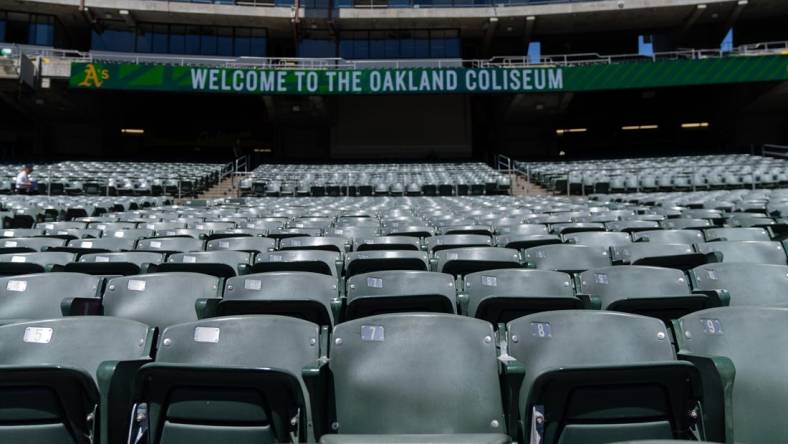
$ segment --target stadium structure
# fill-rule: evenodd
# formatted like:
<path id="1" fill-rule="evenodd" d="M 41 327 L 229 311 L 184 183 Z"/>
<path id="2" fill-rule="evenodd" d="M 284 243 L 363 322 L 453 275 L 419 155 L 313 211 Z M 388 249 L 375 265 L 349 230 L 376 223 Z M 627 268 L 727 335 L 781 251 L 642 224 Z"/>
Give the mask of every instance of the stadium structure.
<path id="1" fill-rule="evenodd" d="M 0 442 L 101 444 L 265 443 L 530 444 L 778 443 L 787 441 L 788 280 L 788 1 L 774 0 L 0 0 Z"/>

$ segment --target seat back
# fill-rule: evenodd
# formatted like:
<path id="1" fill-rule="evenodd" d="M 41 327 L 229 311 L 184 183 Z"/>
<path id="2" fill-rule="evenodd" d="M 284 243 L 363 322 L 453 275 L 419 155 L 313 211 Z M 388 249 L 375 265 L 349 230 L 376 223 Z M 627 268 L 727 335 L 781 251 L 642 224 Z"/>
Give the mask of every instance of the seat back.
<path id="1" fill-rule="evenodd" d="M 499 247 L 470 247 L 468 248 L 455 248 L 437 251 L 434 256 L 436 261 L 436 271 L 457 275 L 461 275 L 478 271 L 507 268 L 517 268 L 521 267 L 519 254 L 517 250 Z"/>
<path id="2" fill-rule="evenodd" d="M 753 263 L 784 265 L 788 265 L 788 260 L 785 250 L 780 242 L 762 241 L 720 241 L 718 242 L 711 242 L 697 245 L 698 250 L 704 253 L 717 252 L 722 253 L 722 262 Z"/>
<path id="3" fill-rule="evenodd" d="M 690 276 L 693 288 L 705 291 L 726 290 L 730 298 L 729 306 L 745 305 L 752 305 L 775 306 L 788 304 L 788 294 L 785 290 L 788 283 L 788 266 L 767 264 L 745 263 L 714 263 L 701 266 L 690 270 Z"/>
<path id="4" fill-rule="evenodd" d="M 696 244 L 704 242 L 703 232 L 699 230 L 681 229 L 667 229 L 665 230 L 655 230 L 641 231 L 633 234 L 634 240 L 637 241 L 644 241 L 660 243 Z"/>
<path id="5" fill-rule="evenodd" d="M 164 251 L 188 252 L 195 251 L 202 251 L 204 241 L 188 237 L 155 237 L 153 238 L 147 238 L 138 240 L 136 250 Z"/>
<path id="6" fill-rule="evenodd" d="M 580 245 L 608 247 L 629 245 L 632 241 L 632 240 L 629 234 L 624 232 L 579 232 L 577 233 L 568 234 L 563 236 L 565 242 Z"/>
<path id="7" fill-rule="evenodd" d="M 55 272 L 51 273 L 34 274 L 0 278 L 0 322 L 5 323 L 17 320 L 31 320 L 57 318 L 62 316 L 61 305 L 65 299 L 74 298 L 100 298 L 102 279 L 96 276 L 78 273 L 67 273 Z"/>
<path id="8" fill-rule="evenodd" d="M 216 298 L 221 292 L 221 280 L 213 276 L 195 273 L 174 272 L 172 273 L 158 273 L 114 278 L 108 281 L 103 297 L 103 310 L 105 315 L 133 319 L 160 328 L 180 323 L 198 320 L 198 304 L 201 300 Z"/>
<path id="9" fill-rule="evenodd" d="M 332 302 L 338 298 L 337 280 L 330 276 L 310 272 L 291 271 L 287 272 L 273 272 L 253 274 L 230 278 L 225 283 L 224 296 L 218 309 L 222 315 L 239 314 L 278 314 L 296 317 L 321 325 L 333 325 Z"/>
<path id="10" fill-rule="evenodd" d="M 546 245 L 537 247 L 529 248 L 523 251 L 523 258 L 530 267 L 539 269 L 569 272 L 577 272 L 587 270 L 593 268 L 605 267 L 611 264 L 608 248 L 579 245 L 575 245 L 557 244 L 558 245 Z"/>
<path id="11" fill-rule="evenodd" d="M 417 434 L 440 433 L 506 433 L 497 364 L 493 327 L 485 321 L 446 314 L 388 314 L 354 320 L 337 325 L 334 330 L 330 365 L 334 378 L 337 431 L 344 434 Z M 414 375 L 418 375 L 418 383 L 414 383 Z"/>
<path id="12" fill-rule="evenodd" d="M 689 353 L 711 357 L 721 356 L 730 359 L 735 367 L 735 378 L 732 391 L 732 414 L 732 423 L 728 424 L 729 430 L 732 426 L 733 436 L 724 437 L 729 442 L 781 442 L 788 433 L 788 424 L 781 415 L 773 414 L 788 409 L 788 387 L 785 383 L 785 370 L 788 366 L 788 354 L 777 351 L 784 350 L 787 338 L 785 326 L 788 322 L 788 309 L 749 306 L 714 308 L 693 313 L 681 318 L 678 323 L 679 330 L 676 335 L 680 353 Z"/>
<path id="13" fill-rule="evenodd" d="M 337 277 L 337 262 L 340 258 L 340 254 L 335 252 L 316 250 L 289 250 L 287 251 L 280 251 L 258 254 L 252 267 L 250 272 L 257 273 L 275 271 L 305 271 L 321 273 Z"/>
<path id="14" fill-rule="evenodd" d="M 504 323 L 525 315 L 540 311 L 570 308 L 580 308 L 580 300 L 575 297 L 571 276 L 565 273 L 543 270 L 509 269 L 483 271 L 468 274 L 463 277 L 463 293 L 468 296 L 467 315 L 487 320 L 493 324 Z"/>
<path id="15" fill-rule="evenodd" d="M 254 236 L 240 236 L 238 237 L 226 237 L 207 241 L 205 248 L 206 251 L 225 250 L 247 251 L 260 253 L 274 250 L 276 246 L 276 242 L 274 239 Z"/>
<path id="16" fill-rule="evenodd" d="M 347 282 L 347 306 L 345 312 L 344 319 L 350 319 L 387 313 L 424 311 L 429 312 L 456 313 L 456 291 L 454 279 L 451 275 L 425 271 L 403 270 L 389 270 L 355 275 L 349 278 Z"/>

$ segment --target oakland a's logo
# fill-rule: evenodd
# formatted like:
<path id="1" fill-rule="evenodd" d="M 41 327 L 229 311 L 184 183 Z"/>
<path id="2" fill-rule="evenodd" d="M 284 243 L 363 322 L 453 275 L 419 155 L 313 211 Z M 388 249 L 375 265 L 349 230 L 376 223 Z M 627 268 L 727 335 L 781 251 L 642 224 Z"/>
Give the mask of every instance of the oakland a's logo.
<path id="1" fill-rule="evenodd" d="M 84 72 L 84 77 L 83 81 L 79 83 L 79 86 L 86 87 L 91 87 L 100 88 L 105 80 L 109 79 L 109 71 L 106 69 L 97 70 L 95 65 L 91 63 L 86 65 Z"/>

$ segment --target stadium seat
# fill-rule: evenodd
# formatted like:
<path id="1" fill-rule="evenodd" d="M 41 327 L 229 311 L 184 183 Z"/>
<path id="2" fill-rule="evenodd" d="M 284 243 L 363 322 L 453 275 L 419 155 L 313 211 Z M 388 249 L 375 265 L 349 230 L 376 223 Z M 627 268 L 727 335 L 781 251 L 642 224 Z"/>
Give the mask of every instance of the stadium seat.
<path id="1" fill-rule="evenodd" d="M 788 321 L 788 309 L 749 306 L 712 308 L 687 315 L 676 322 L 674 326 L 679 358 L 692 362 L 702 371 L 705 403 L 704 415 L 715 420 L 705 422 L 709 440 L 720 442 L 780 442 L 788 433 L 788 425 L 781 415 L 773 414 L 788 409 L 788 386 L 785 382 L 784 373 L 788 363 L 788 355 L 781 353 L 785 345 L 785 326 Z"/>
<path id="2" fill-rule="evenodd" d="M 98 314 L 97 310 L 91 309 L 100 305 L 100 300 L 103 284 L 103 278 L 77 273 L 71 273 L 53 272 L 0 278 L 0 324 L 5 324 L 28 320 L 35 320 L 55 318 L 65 315 L 81 315 Z M 97 304 L 83 304 L 76 302 L 86 298 L 97 302 Z"/>
<path id="3" fill-rule="evenodd" d="M 314 236 L 308 237 L 296 237 L 284 238 L 279 241 L 279 250 L 320 250 L 340 253 L 344 253 L 348 248 L 348 243 L 343 237 Z"/>
<path id="4" fill-rule="evenodd" d="M 519 317 L 542 311 L 585 308 L 585 303 L 575 296 L 574 287 L 571 276 L 564 273 L 544 270 L 512 269 L 501 269 L 484 271 L 467 274 L 463 277 L 463 288 L 459 298 L 463 314 L 485 320 L 495 325 L 508 322 Z"/>
<path id="5" fill-rule="evenodd" d="M 507 324 L 508 354 L 525 367 L 525 379 L 520 390 L 519 407 L 522 442 L 563 443 L 603 443 L 625 439 L 645 439 L 692 438 L 695 428 L 702 428 L 702 420 L 693 421 L 688 412 L 700 413 L 701 383 L 699 372 L 692 364 L 676 360 L 668 330 L 662 322 L 653 318 L 630 314 L 588 310 L 562 310 L 534 314 L 516 319 Z"/>
<path id="6" fill-rule="evenodd" d="M 0 254 L 8 253 L 29 252 L 39 252 L 48 247 L 57 247 L 66 245 L 66 240 L 61 238 L 53 237 L 30 237 L 28 238 L 4 238 L 0 239 Z"/>
<path id="7" fill-rule="evenodd" d="M 136 250 L 143 251 L 152 251 L 169 253 L 182 252 L 191 252 L 203 250 L 204 241 L 188 237 L 154 237 L 141 239 L 137 240 Z"/>
<path id="8" fill-rule="evenodd" d="M 428 271 L 430 266 L 429 261 L 429 256 L 426 252 L 420 251 L 396 250 L 373 250 L 369 251 L 360 251 L 347 254 L 345 258 L 345 273 L 348 277 L 363 273 L 388 270 L 415 270 Z"/>
<path id="9" fill-rule="evenodd" d="M 693 268 L 689 273 L 693 289 L 697 291 L 711 292 L 718 293 L 717 297 L 729 299 L 729 305 L 733 306 L 746 305 L 775 306 L 788 305 L 788 294 L 785 290 L 788 283 L 788 266 L 768 264 L 748 263 L 714 263 Z"/>
<path id="10" fill-rule="evenodd" d="M 714 253 L 698 253 L 692 245 L 650 242 L 637 242 L 626 245 L 610 248 L 614 265 L 622 264 L 665 267 L 686 270 L 711 262 L 717 262 L 721 261 L 721 255 Z"/>
<path id="11" fill-rule="evenodd" d="M 727 304 L 727 300 L 721 300 L 713 295 L 693 293 L 689 284 L 689 280 L 683 271 L 670 268 L 619 265 L 615 266 L 588 270 L 578 275 L 577 294 L 586 296 L 595 308 L 639 314 L 658 318 L 668 322 L 685 314 L 705 308 Z"/>
<path id="12" fill-rule="evenodd" d="M 660 225 L 658 221 L 639 220 L 626 220 L 622 221 L 617 221 L 609 222 L 605 224 L 607 230 L 612 231 L 635 233 L 635 232 L 644 231 L 656 230 L 660 228 Z"/>
<path id="13" fill-rule="evenodd" d="M 387 313 L 408 312 L 429 312 L 456 313 L 457 302 L 454 278 L 449 274 L 424 271 L 412 271 L 390 270 L 356 275 L 349 278 L 347 284 L 347 299 L 343 319 L 347 320 Z"/>
<path id="14" fill-rule="evenodd" d="M 752 263 L 784 265 L 788 265 L 788 258 L 785 250 L 780 242 L 765 241 L 716 241 L 697 245 L 698 251 L 704 253 L 721 253 L 723 262 Z"/>
<path id="15" fill-rule="evenodd" d="M 152 265 L 159 264 L 164 261 L 164 254 L 155 252 L 130 251 L 128 252 L 120 252 L 100 253 L 82 254 L 79 258 L 77 262 L 71 262 L 64 265 L 64 271 L 99 275 L 131 275 L 147 273 Z"/>
<path id="16" fill-rule="evenodd" d="M 632 240 L 629 234 L 624 232 L 608 232 L 591 231 L 587 232 L 579 232 L 566 235 L 563 235 L 564 242 L 572 244 L 605 247 L 611 247 L 628 245 L 632 243 Z"/>
<path id="17" fill-rule="evenodd" d="M 219 301 L 217 315 L 222 316 L 244 314 L 273 314 L 297 317 L 321 325 L 333 325 L 335 316 L 339 315 L 342 303 L 338 296 L 337 280 L 324 274 L 298 271 L 285 271 L 253 274 L 226 279 L 223 299 Z"/>
<path id="18" fill-rule="evenodd" d="M 635 241 L 645 241 L 657 243 L 662 243 L 695 244 L 704 242 L 703 233 L 699 230 L 650 230 L 634 233 L 633 236 Z"/>
<path id="19" fill-rule="evenodd" d="M 335 395 L 336 415 L 333 428 L 336 435 L 324 435 L 320 441 L 325 444 L 336 444 L 346 442 L 453 442 L 510 443 L 503 407 L 494 332 L 490 324 L 480 320 L 447 314 L 424 313 L 410 314 L 399 313 L 362 318 L 338 324 L 334 329 L 330 363 Z M 414 384 L 415 374 L 419 383 Z"/>
<path id="20" fill-rule="evenodd" d="M 457 276 L 475 272 L 494 269 L 511 268 L 521 268 L 520 256 L 517 250 L 513 249 L 497 247 L 471 247 L 469 248 L 454 248 L 435 252 L 432 262 L 434 265 L 434 271 L 437 271 L 450 274 Z"/>
<path id="21" fill-rule="evenodd" d="M 134 369 L 150 359 L 153 340 L 153 329 L 136 321 L 98 316 L 77 316 L 57 319 L 34 321 L 0 326 L 0 392 L 4 405 L 4 420 L 0 432 L 0 441 L 23 443 L 89 443 L 93 437 L 103 443 L 124 442 L 128 432 L 130 405 L 127 395 Z"/>
<path id="22" fill-rule="evenodd" d="M 34 253 L 0 254 L 0 276 L 11 276 L 15 275 L 40 273 L 52 271 L 61 271 L 66 264 L 75 260 L 75 254 L 66 252 L 38 252 Z"/>
<path id="23" fill-rule="evenodd" d="M 135 422 L 130 435 L 130 442 L 145 442 L 151 444 L 168 444 L 192 442 L 220 442 L 244 444 L 267 442 L 314 442 L 323 427 L 324 397 L 318 396 L 324 362 L 319 359 L 326 351 L 321 344 L 319 326 L 303 320 L 279 316 L 237 316 L 207 319 L 168 327 L 161 332 L 155 362 L 144 365 L 136 374 L 133 395 Z"/>
<path id="24" fill-rule="evenodd" d="M 208 240 L 205 247 L 205 251 L 231 250 L 242 251 L 253 253 L 262 253 L 272 251 L 276 248 L 276 242 L 274 239 L 254 236 L 240 236 L 238 237 L 225 237 L 218 239 Z"/>
<path id="25" fill-rule="evenodd" d="M 709 242 L 714 241 L 770 241 L 771 239 L 768 231 L 764 228 L 713 228 L 704 230 L 705 239 Z"/>
<path id="26" fill-rule="evenodd" d="M 418 237 L 412 236 L 381 236 L 379 237 L 371 237 L 364 239 L 357 240 L 355 243 L 355 251 L 395 250 L 409 250 L 418 251 L 422 248 Z"/>
<path id="27" fill-rule="evenodd" d="M 519 249 L 525 249 L 544 245 L 557 244 L 563 243 L 559 235 L 546 234 L 507 234 L 495 237 L 497 246 L 501 247 Z"/>
<path id="28" fill-rule="evenodd" d="M 438 235 L 425 238 L 425 245 L 429 252 L 435 252 L 447 249 L 474 247 L 483 247 L 492 245 L 492 239 L 490 236 L 474 234 L 453 234 L 451 235 Z"/>
<path id="29" fill-rule="evenodd" d="M 83 249 L 96 249 L 116 252 L 133 250 L 135 246 L 135 239 L 112 237 L 106 237 L 108 238 L 88 239 L 79 239 L 71 240 L 67 243 L 67 247 Z"/>
<path id="30" fill-rule="evenodd" d="M 329 275 L 338 278 L 338 271 L 342 266 L 341 258 L 340 254 L 334 252 L 317 250 L 288 250 L 259 254 L 256 256 L 255 261 L 248 273 L 259 273 L 275 271 L 303 271 L 320 273 Z"/>
<path id="31" fill-rule="evenodd" d="M 582 245 L 573 245 L 561 244 L 559 245 L 548 245 L 530 248 L 523 251 L 523 258 L 528 268 L 559 271 L 570 273 L 584 271 L 593 268 L 605 267 L 611 264 L 609 252 L 607 248 L 586 246 Z"/>
<path id="32" fill-rule="evenodd" d="M 161 328 L 180 323 L 192 321 L 213 315 L 222 293 L 221 279 L 203 274 L 180 272 L 158 273 L 112 278 L 107 282 L 102 301 L 103 315 L 133 319 L 155 327 Z"/>
<path id="33" fill-rule="evenodd" d="M 230 250 L 219 250 L 217 251 L 212 251 L 181 253 L 171 254 L 166 261 L 152 266 L 152 271 L 159 272 L 188 272 L 208 274 L 216 277 L 225 278 L 245 274 L 249 269 L 253 254 L 247 252 Z"/>

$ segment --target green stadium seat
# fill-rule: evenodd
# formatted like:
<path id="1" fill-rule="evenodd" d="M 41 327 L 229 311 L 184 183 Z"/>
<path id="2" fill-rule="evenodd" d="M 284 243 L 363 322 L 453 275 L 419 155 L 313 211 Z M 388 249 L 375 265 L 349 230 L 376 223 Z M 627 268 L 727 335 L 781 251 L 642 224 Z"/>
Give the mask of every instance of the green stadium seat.
<path id="1" fill-rule="evenodd" d="M 707 242 L 716 241 L 770 241 L 771 239 L 768 230 L 764 228 L 759 227 L 755 228 L 713 228 L 704 230 L 705 237 Z"/>
<path id="2" fill-rule="evenodd" d="M 42 237 L 14 238 L 4 238 L 0 239 L 0 253 L 33 252 L 39 252 L 48 247 L 55 247 L 66 246 L 67 240 L 55 237 Z"/>
<path id="3" fill-rule="evenodd" d="M 259 273 L 275 271 L 303 271 L 320 273 L 329 275 L 338 278 L 338 271 L 342 266 L 341 257 L 339 253 L 327 251 L 315 250 L 288 250 L 259 254 L 256 256 L 255 261 L 249 271 L 251 273 Z"/>
<path id="4" fill-rule="evenodd" d="M 572 244 L 592 246 L 606 247 L 625 246 L 631 244 L 632 240 L 629 234 L 624 232 L 605 232 L 597 231 L 595 232 L 580 232 L 563 235 L 564 242 Z"/>
<path id="5" fill-rule="evenodd" d="M 344 442 L 345 435 L 363 435 L 349 438 L 349 442 L 418 442 L 509 443 L 498 369 L 495 336 L 491 324 L 480 320 L 448 314 L 427 313 L 411 314 L 399 313 L 363 318 L 338 324 L 334 329 L 330 365 L 334 386 L 336 413 L 333 428 L 337 435 L 324 435 L 320 442 L 336 444 Z"/>
<path id="6" fill-rule="evenodd" d="M 457 248 L 480 247 L 492 246 L 492 239 L 490 236 L 474 234 L 452 234 L 450 235 L 438 235 L 425 238 L 425 245 L 430 252 L 435 252 L 447 249 Z"/>
<path id="7" fill-rule="evenodd" d="M 680 229 L 676 230 L 670 229 L 665 230 L 650 230 L 633 233 L 633 237 L 635 241 L 645 241 L 657 243 L 662 243 L 695 244 L 704 242 L 703 232 L 699 230 L 694 230 Z"/>
<path id="8" fill-rule="evenodd" d="M 342 305 L 339 299 L 337 280 L 324 274 L 297 271 L 261 273 L 235 277 L 226 280 L 223 299 L 219 301 L 217 315 L 222 316 L 244 314 L 273 314 L 297 317 L 321 325 L 333 325 L 335 314 L 338 315 Z"/>
<path id="9" fill-rule="evenodd" d="M 714 263 L 701 266 L 690 270 L 689 275 L 694 291 L 715 292 L 719 298 L 729 299 L 729 306 L 747 305 L 775 306 L 788 305 L 788 266 L 768 264 L 746 263 Z"/>
<path id="10" fill-rule="evenodd" d="M 64 271 L 100 275 L 132 275 L 136 274 L 147 273 L 151 265 L 161 263 L 164 259 L 164 254 L 155 252 L 131 251 L 129 252 L 93 253 L 81 255 L 77 262 L 73 262 L 67 263 L 64 267 Z"/>
<path id="11" fill-rule="evenodd" d="M 78 315 L 99 314 L 92 308 L 100 306 L 100 300 L 103 284 L 103 279 L 99 277 L 77 273 L 53 272 L 0 278 L 0 323 L 4 324 L 26 320 L 34 320 L 55 318 L 65 315 Z M 80 304 L 74 302 L 86 298 L 96 302 L 94 304 Z"/>
<path id="12" fill-rule="evenodd" d="M 171 272 L 119 277 L 111 279 L 107 282 L 102 301 L 104 315 L 133 319 L 160 328 L 180 323 L 192 321 L 213 315 L 222 292 L 222 280 L 216 277 L 197 273 Z"/>
<path id="13" fill-rule="evenodd" d="M 679 358 L 693 362 L 702 372 L 704 384 L 704 413 L 707 417 L 706 426 L 708 436 L 710 441 L 752 443 L 782 442 L 788 434 L 788 424 L 780 413 L 788 409 L 788 385 L 785 381 L 785 370 L 788 366 L 788 354 L 782 352 L 786 346 L 785 327 L 788 323 L 788 309 L 750 306 L 744 306 L 715 308 L 689 314 L 676 322 L 674 326 Z"/>
<path id="14" fill-rule="evenodd" d="M 133 250 L 135 246 L 135 239 L 122 238 L 108 237 L 107 238 L 89 239 L 80 239 L 70 240 L 66 246 L 69 247 L 83 249 L 96 249 L 116 252 Z"/>
<path id="15" fill-rule="evenodd" d="M 538 442 L 547 444 L 602 443 L 620 440 L 653 438 L 657 439 L 692 438 L 694 429 L 703 426 L 692 420 L 688 412 L 700 412 L 701 382 L 699 372 L 692 364 L 676 360 L 669 332 L 663 323 L 657 319 L 631 314 L 589 310 L 563 310 L 537 313 L 516 319 L 507 324 L 508 354 L 525 367 L 525 379 L 520 390 L 519 408 L 522 442 Z"/>
<path id="16" fill-rule="evenodd" d="M 435 252 L 433 260 L 435 271 L 456 275 L 462 275 L 479 271 L 508 268 L 521 268 L 520 256 L 517 250 L 513 249 L 497 247 L 471 247 L 469 248 L 455 248 L 446 250 L 442 250 Z"/>
<path id="17" fill-rule="evenodd" d="M 276 242 L 274 239 L 254 236 L 240 236 L 236 237 L 225 237 L 206 241 L 205 251 L 210 251 L 229 250 L 244 251 L 254 253 L 262 253 L 272 251 L 276 248 Z"/>
<path id="18" fill-rule="evenodd" d="M 345 258 L 345 274 L 349 277 L 359 274 L 389 270 L 407 270 L 428 271 L 430 266 L 428 253 L 421 251 L 397 250 L 372 250 L 368 251 L 360 251 L 347 254 Z"/>
<path id="19" fill-rule="evenodd" d="M 557 244 L 559 245 L 548 245 L 529 248 L 523 251 L 523 258 L 528 268 L 533 268 L 566 272 L 570 273 L 584 271 L 593 268 L 605 267 L 611 264 L 611 261 L 608 248 L 579 245 Z"/>
<path id="20" fill-rule="evenodd" d="M 478 272 L 467 274 L 463 277 L 463 290 L 459 297 L 463 314 L 489 321 L 494 325 L 505 323 L 522 316 L 542 311 L 584 308 L 584 302 L 575 296 L 574 287 L 571 276 L 565 273 L 543 270 L 513 269 L 502 269 Z"/>
<path id="21" fill-rule="evenodd" d="M 588 270 L 578 275 L 578 294 L 584 295 L 595 308 L 639 314 L 654 317 L 668 322 L 672 319 L 676 319 L 688 313 L 713 306 L 725 305 L 728 300 L 722 300 L 713 294 L 693 293 L 689 284 L 689 280 L 683 271 L 677 269 L 656 267 L 619 265 L 615 266 Z"/>
<path id="22" fill-rule="evenodd" d="M 170 444 L 204 442 L 244 444 L 284 442 L 313 442 L 324 427 L 323 421 L 325 397 L 319 396 L 324 365 L 320 358 L 325 352 L 318 326 L 304 320 L 279 316 L 238 316 L 207 319 L 168 327 L 161 333 L 155 362 L 143 366 L 136 375 L 133 394 L 135 424 L 131 431 L 131 441 L 139 437 L 148 444 Z"/>
<path id="23" fill-rule="evenodd" d="M 716 241 L 697 245 L 698 252 L 709 253 L 713 252 L 722 254 L 722 262 L 749 263 L 754 263 L 784 265 L 788 265 L 788 258 L 781 242 L 763 241 Z"/>
<path id="24" fill-rule="evenodd" d="M 202 251 L 204 242 L 200 240 L 188 237 L 154 237 L 152 238 L 139 239 L 137 242 L 136 250 L 145 251 L 176 252 L 185 252 Z"/>
<path id="25" fill-rule="evenodd" d="M 125 442 L 129 424 L 130 401 L 127 395 L 135 369 L 150 359 L 153 340 L 153 329 L 136 321 L 98 316 L 77 316 L 65 318 L 27 322 L 0 326 L 0 396 L 3 400 L 2 421 L 0 428 L 0 441 L 19 443 L 80 443 L 99 442 L 103 444 Z"/>
<path id="26" fill-rule="evenodd" d="M 166 261 L 153 266 L 151 271 L 158 272 L 186 272 L 201 273 L 223 278 L 227 278 L 238 275 L 245 274 L 248 270 L 252 261 L 253 254 L 247 252 L 230 250 L 219 250 L 215 251 L 180 253 L 171 254 Z"/>
<path id="27" fill-rule="evenodd" d="M 408 312 L 427 312 L 456 313 L 457 302 L 454 278 L 449 274 L 421 271 L 390 270 L 354 275 L 347 280 L 347 299 L 343 319 L 347 320 L 387 313 Z"/>
<path id="28" fill-rule="evenodd" d="M 708 263 L 721 261 L 721 256 L 714 253 L 707 254 L 697 252 L 693 245 L 650 242 L 636 242 L 630 244 L 611 248 L 612 261 L 614 265 L 624 264 L 629 265 L 655 266 L 687 270 Z"/>
<path id="29" fill-rule="evenodd" d="M 378 237 L 372 237 L 365 239 L 357 240 L 355 243 L 355 251 L 399 250 L 418 251 L 422 248 L 418 237 L 414 236 L 380 236 Z"/>
<path id="30" fill-rule="evenodd" d="M 339 237 L 317 236 L 311 236 L 309 237 L 293 237 L 281 239 L 279 243 L 279 250 L 320 250 L 340 253 L 344 253 L 348 248 L 348 242 L 345 238 Z"/>
<path id="31" fill-rule="evenodd" d="M 504 234 L 496 237 L 496 244 L 500 247 L 519 249 L 525 249 L 538 246 L 563 243 L 560 237 L 561 236 L 549 234 Z"/>
<path id="32" fill-rule="evenodd" d="M 61 271 L 65 265 L 75 260 L 76 254 L 65 252 L 36 252 L 33 253 L 0 254 L 0 276 L 11 276 L 15 275 L 41 273 L 52 271 Z"/>

